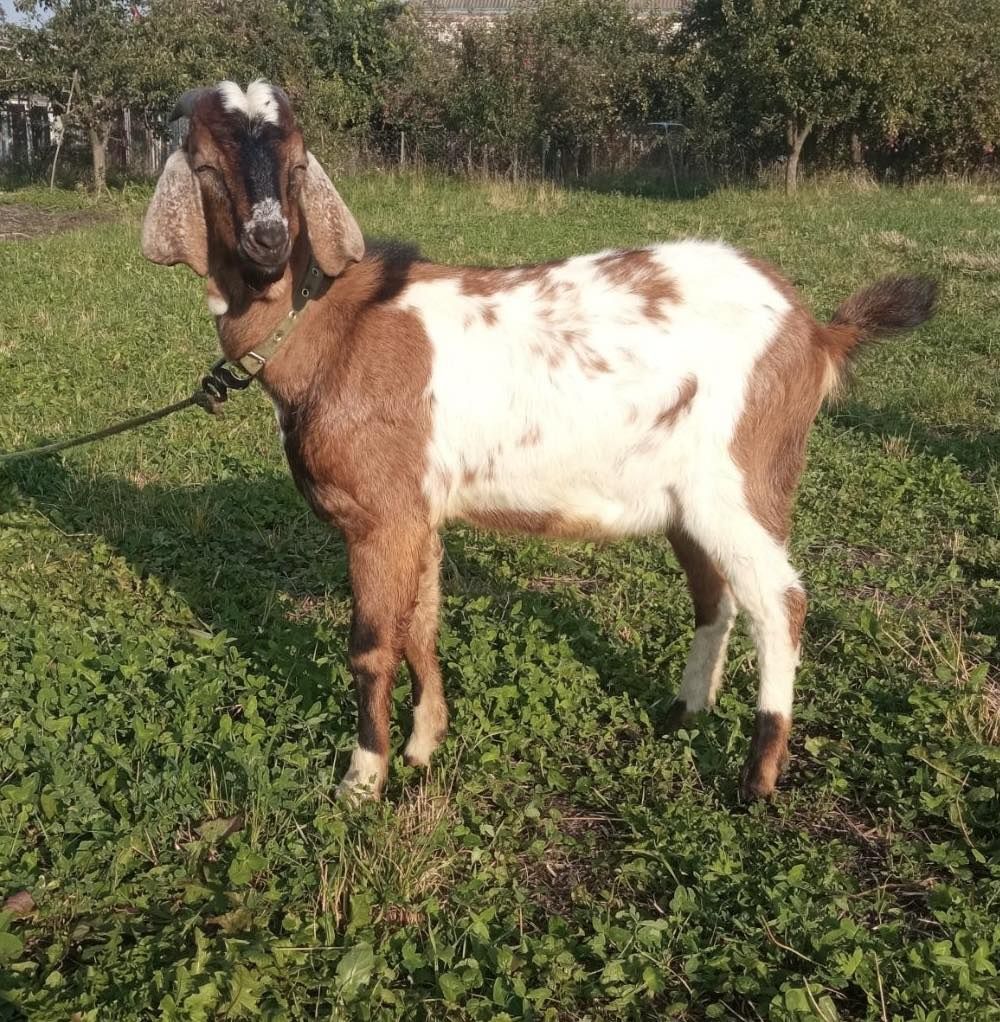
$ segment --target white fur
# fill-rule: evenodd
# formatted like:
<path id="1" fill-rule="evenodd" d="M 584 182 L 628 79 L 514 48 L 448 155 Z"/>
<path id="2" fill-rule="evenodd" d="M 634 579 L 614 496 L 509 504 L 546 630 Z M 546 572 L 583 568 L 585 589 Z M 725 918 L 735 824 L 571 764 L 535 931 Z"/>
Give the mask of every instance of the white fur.
<path id="1" fill-rule="evenodd" d="M 696 629 L 677 697 L 683 701 L 688 712 L 695 713 L 714 706 L 718 691 L 721 685 L 729 636 L 737 611 L 736 603 L 727 589 L 721 596 L 716 618 L 712 623 Z"/>
<path id="2" fill-rule="evenodd" d="M 730 584 L 735 601 L 749 613 L 759 646 L 762 676 L 760 708 L 789 715 L 797 650 L 791 647 L 784 592 L 799 582 L 783 548 L 751 514 L 744 496 L 744 477 L 730 450 L 753 368 L 778 333 L 790 304 L 775 286 L 731 248 L 714 242 L 688 241 L 648 250 L 679 293 L 679 301 L 664 304 L 662 320 L 648 317 L 642 296 L 602 271 L 600 254 L 573 259 L 551 269 L 542 282 L 510 272 L 510 286 L 489 297 L 464 294 L 457 277 L 412 283 L 398 299 L 399 306 L 418 314 L 432 346 L 433 365 L 428 394 L 434 410 L 423 489 L 435 524 L 485 510 L 556 514 L 608 537 L 661 532 L 677 523 L 705 549 Z M 698 632 L 684 679 L 695 709 L 709 704 L 718 686 L 733 607 L 714 626 Z M 692 403 L 668 426 L 654 427 L 657 417 L 684 393 L 692 378 L 698 384 Z M 595 357 L 611 371 L 593 372 Z"/>
<path id="3" fill-rule="evenodd" d="M 245 93 L 236 82 L 226 80 L 220 83 L 217 88 L 225 108 L 230 111 L 242 113 L 251 119 L 273 124 L 279 124 L 279 109 L 272 86 L 261 80 L 251 82 Z"/>
<path id="4" fill-rule="evenodd" d="M 246 94 L 249 117 L 265 122 L 277 125 L 279 121 L 279 108 L 272 86 L 266 82 L 258 79 L 249 84 Z"/>
<path id="5" fill-rule="evenodd" d="M 413 709 L 413 728 L 403 753 L 415 766 L 429 766 L 431 756 L 440 743 L 437 736 L 440 732 L 442 717 L 440 708 L 433 705 L 433 701 L 425 696 Z"/>
<path id="6" fill-rule="evenodd" d="M 358 799 L 377 796 L 386 777 L 388 765 L 386 759 L 371 751 L 356 746 L 352 755 L 351 765 L 346 775 L 337 788 L 337 796 L 341 798 Z"/>
<path id="7" fill-rule="evenodd" d="M 265 224 L 280 221 L 287 231 L 288 220 L 283 214 L 279 199 L 271 197 L 259 201 L 252 206 L 250 219 L 244 222 L 243 227 L 245 232 L 252 233 L 256 228 Z"/>
<path id="8" fill-rule="evenodd" d="M 248 114 L 247 98 L 243 91 L 237 83 L 226 79 L 218 84 L 217 89 L 225 109 L 232 112 Z"/>
<path id="9" fill-rule="evenodd" d="M 208 308 L 211 314 L 215 316 L 223 316 L 228 310 L 228 301 L 222 296 L 218 294 L 208 293 L 206 297 Z"/>
<path id="10" fill-rule="evenodd" d="M 424 490 L 437 523 L 483 508 L 556 513 L 590 523 L 605 534 L 622 536 L 661 531 L 671 524 L 675 508 L 667 488 L 673 486 L 683 507 L 699 507 L 708 496 L 720 511 L 745 512 L 742 477 L 728 450 L 743 405 L 746 382 L 756 362 L 776 333 L 789 303 L 765 278 L 724 245 L 687 242 L 654 248 L 655 257 L 680 291 L 680 303 L 667 307 L 667 322 L 650 321 L 643 313 L 643 299 L 600 273 L 596 255 L 574 259 L 551 271 L 552 282 L 565 285 L 547 320 L 536 282 L 520 283 L 490 299 L 463 295 L 458 281 L 446 279 L 410 285 L 399 302 L 420 315 L 433 347 L 433 372 L 429 390 L 436 410 Z M 653 429 L 657 416 L 678 398 L 690 376 L 699 384 L 691 407 L 671 428 Z M 558 332 L 573 331 L 612 371 L 588 376 Z M 518 440 L 538 426 L 539 443 L 522 447 Z M 485 304 L 492 304 L 499 321 L 489 326 L 482 315 Z M 478 469 L 474 483 L 463 486 L 463 468 Z M 548 366 L 548 353 L 563 357 L 560 366 Z"/>

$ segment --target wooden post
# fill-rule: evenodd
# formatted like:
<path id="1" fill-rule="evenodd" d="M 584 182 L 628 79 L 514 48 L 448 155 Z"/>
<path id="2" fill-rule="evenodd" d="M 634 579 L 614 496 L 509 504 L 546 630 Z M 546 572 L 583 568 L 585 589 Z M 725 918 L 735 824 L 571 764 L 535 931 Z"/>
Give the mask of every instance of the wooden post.
<path id="1" fill-rule="evenodd" d="M 52 169 L 50 177 L 50 190 L 54 189 L 54 185 L 58 160 L 60 152 L 67 128 L 67 120 L 71 110 L 74 92 L 78 83 L 78 71 L 74 70 L 71 82 L 67 104 L 65 112 L 61 117 L 62 127 L 54 155 Z"/>

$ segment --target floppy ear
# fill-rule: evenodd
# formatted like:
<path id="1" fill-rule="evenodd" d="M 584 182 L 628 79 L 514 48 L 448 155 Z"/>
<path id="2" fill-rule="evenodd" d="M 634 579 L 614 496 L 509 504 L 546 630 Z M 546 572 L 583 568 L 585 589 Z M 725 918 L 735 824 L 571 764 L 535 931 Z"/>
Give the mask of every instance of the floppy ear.
<path id="1" fill-rule="evenodd" d="M 143 222 L 141 247 L 143 255 L 152 262 L 163 265 L 186 264 L 200 276 L 205 277 L 208 272 L 208 255 L 207 232 L 199 184 L 183 152 L 179 151 L 170 156 L 159 179 L 154 195 Z"/>
<path id="2" fill-rule="evenodd" d="M 307 153 L 307 169 L 301 195 L 300 203 L 306 222 L 315 259 L 325 274 L 332 277 L 339 275 L 349 263 L 361 261 L 365 250 L 363 236 L 353 216 L 323 169 L 311 153 Z"/>

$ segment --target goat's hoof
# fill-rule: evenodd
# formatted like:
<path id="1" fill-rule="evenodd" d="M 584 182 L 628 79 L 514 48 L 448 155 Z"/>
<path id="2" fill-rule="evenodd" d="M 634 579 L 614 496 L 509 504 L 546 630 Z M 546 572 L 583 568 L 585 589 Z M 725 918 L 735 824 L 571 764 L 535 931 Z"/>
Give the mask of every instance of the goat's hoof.
<path id="1" fill-rule="evenodd" d="M 442 730 L 431 738 L 419 737 L 415 732 L 411 734 L 405 747 L 403 754 L 404 763 L 410 767 L 426 769 L 430 766 L 432 755 L 444 739 L 446 732 Z"/>
<path id="2" fill-rule="evenodd" d="M 740 794 L 743 801 L 748 802 L 759 800 L 767 800 L 773 797 L 779 780 L 786 768 L 789 761 L 787 748 L 775 758 L 761 758 L 751 754 L 741 773 L 740 786 Z"/>
<path id="3" fill-rule="evenodd" d="M 335 795 L 337 800 L 348 805 L 357 806 L 369 801 L 377 801 L 380 796 L 380 787 L 372 783 L 346 777 L 336 788 Z"/>
<path id="4" fill-rule="evenodd" d="M 750 750 L 741 777 L 740 792 L 745 801 L 768 798 L 773 794 L 778 780 L 789 763 L 788 740 L 790 729 L 790 719 L 778 713 L 759 711 L 756 715 Z"/>
<path id="5" fill-rule="evenodd" d="M 667 733 L 674 732 L 687 726 L 694 719 L 694 714 L 689 711 L 685 702 L 680 699 L 675 699 L 667 711 L 664 724 L 664 731 Z"/>

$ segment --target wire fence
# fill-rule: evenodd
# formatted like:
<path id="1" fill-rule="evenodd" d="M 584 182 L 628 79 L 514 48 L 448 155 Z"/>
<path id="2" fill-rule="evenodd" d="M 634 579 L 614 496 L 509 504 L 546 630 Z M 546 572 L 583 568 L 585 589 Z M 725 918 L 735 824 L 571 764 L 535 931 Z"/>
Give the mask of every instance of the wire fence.
<path id="1" fill-rule="evenodd" d="M 679 195 L 692 183 L 718 179 L 724 174 L 717 161 L 707 156 L 696 135 L 679 122 L 662 120 L 609 134 L 589 144 L 564 145 L 551 138 L 487 143 L 444 128 L 390 129 L 344 132 L 315 131 L 314 145 L 318 155 L 339 172 L 375 170 L 411 172 L 430 171 L 477 178 L 516 181 L 546 181 L 569 185 L 594 180 L 638 175 L 656 180 L 662 189 Z M 9 181 L 47 180 L 61 138 L 57 181 L 64 184 L 89 180 L 91 161 L 90 138 L 79 126 L 64 130 L 62 121 L 43 97 L 24 97 L 0 106 L 0 174 Z M 185 126 L 139 109 L 123 109 L 115 116 L 107 145 L 107 165 L 110 179 L 151 179 L 157 176 L 172 151 L 180 144 Z M 747 178 L 759 172 L 751 156 L 729 151 L 724 176 Z"/>

